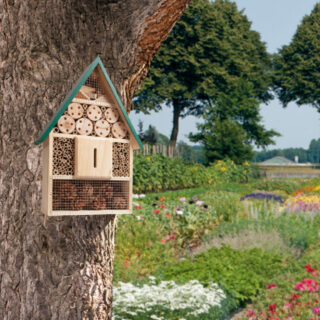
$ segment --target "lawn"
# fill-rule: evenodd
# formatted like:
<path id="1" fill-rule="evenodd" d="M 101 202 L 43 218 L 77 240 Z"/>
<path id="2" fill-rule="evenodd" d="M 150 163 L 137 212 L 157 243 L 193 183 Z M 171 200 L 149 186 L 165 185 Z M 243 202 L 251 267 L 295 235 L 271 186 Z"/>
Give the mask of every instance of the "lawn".
<path id="1" fill-rule="evenodd" d="M 244 319 L 320 319 L 320 281 L 319 277 L 320 263 L 319 235 L 320 227 L 320 183 L 319 179 L 301 180 L 253 180 L 249 182 L 233 182 L 229 180 L 207 186 L 138 196 L 134 200 L 133 214 L 119 217 L 116 250 L 114 278 L 114 319 L 209 319 L 227 319 L 240 310 L 244 310 Z"/>

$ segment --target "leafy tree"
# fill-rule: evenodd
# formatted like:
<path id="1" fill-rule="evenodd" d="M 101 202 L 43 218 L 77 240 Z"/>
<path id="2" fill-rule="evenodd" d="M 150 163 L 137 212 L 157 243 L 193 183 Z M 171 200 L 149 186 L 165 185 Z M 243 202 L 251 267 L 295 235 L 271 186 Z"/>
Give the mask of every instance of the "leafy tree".
<path id="1" fill-rule="evenodd" d="M 319 163 L 320 161 L 320 139 L 314 140 L 316 139 L 312 139 L 312 140 L 310 143 L 308 151 L 308 158 L 310 162 L 315 163 Z"/>
<path id="2" fill-rule="evenodd" d="M 197 159 L 197 155 L 195 150 L 189 145 L 183 141 L 179 141 L 177 145 L 178 154 L 182 157 L 184 161 L 189 162 L 195 162 Z"/>
<path id="3" fill-rule="evenodd" d="M 304 17 L 295 34 L 292 41 L 289 45 L 283 46 L 274 59 L 274 87 L 278 97 L 285 107 L 290 102 L 294 101 L 299 105 L 306 104 L 310 104 L 318 108 L 320 107 L 320 53 L 320 3 L 317 3 L 310 15 Z"/>
<path id="4" fill-rule="evenodd" d="M 254 95 L 252 84 L 243 80 L 242 79 L 234 89 L 232 95 L 225 94 L 221 94 L 216 103 L 206 108 L 204 115 L 204 124 L 198 124 L 199 133 L 190 135 L 190 139 L 196 142 L 200 141 L 204 146 L 204 151 L 206 158 L 206 162 L 222 159 L 229 158 L 237 163 L 241 163 L 246 160 L 250 160 L 253 155 L 253 144 L 259 147 L 263 147 L 274 143 L 272 137 L 280 134 L 272 130 L 266 130 L 261 123 L 259 103 Z"/>
<path id="5" fill-rule="evenodd" d="M 221 119 L 215 119 L 214 122 L 206 121 L 206 123 L 202 125 L 202 131 L 201 136 L 203 137 L 204 145 L 204 150 L 206 157 L 206 163 L 216 160 L 220 160 L 228 158 L 232 160 L 237 163 L 241 163 L 248 159 L 252 158 L 252 149 L 250 145 L 248 145 L 245 131 L 240 125 L 233 121 L 229 119 L 219 120 Z"/>
<path id="6" fill-rule="evenodd" d="M 208 0 L 194 0 L 174 28 L 152 61 L 148 76 L 142 85 L 142 89 L 138 92 L 135 101 L 136 109 L 146 113 L 150 110 L 160 110 L 165 104 L 173 109 L 173 127 L 170 139 L 170 144 L 175 146 L 178 134 L 179 118 L 191 115 L 199 115 L 203 113 L 205 106 L 214 105 L 221 94 L 232 95 L 241 79 L 252 84 L 251 92 L 256 99 L 264 102 L 271 98 L 269 91 L 270 80 L 270 58 L 266 51 L 265 44 L 261 41 L 258 33 L 250 29 L 251 24 L 243 13 L 238 11 L 236 4 L 226 0 L 216 0 L 213 4 Z"/>
<path id="7" fill-rule="evenodd" d="M 155 127 L 151 125 L 149 125 L 149 128 L 144 132 L 142 137 L 143 137 L 142 141 L 150 144 L 153 145 L 157 144 L 157 143 L 159 139 L 159 134 Z"/>
<path id="8" fill-rule="evenodd" d="M 155 126 L 149 125 L 148 129 L 144 132 L 143 131 L 143 124 L 141 120 L 140 120 L 138 125 L 139 129 L 139 136 L 141 140 L 142 141 L 150 144 L 153 145 L 157 144 L 168 145 L 169 141 L 168 137 L 163 134 L 159 133 Z"/>

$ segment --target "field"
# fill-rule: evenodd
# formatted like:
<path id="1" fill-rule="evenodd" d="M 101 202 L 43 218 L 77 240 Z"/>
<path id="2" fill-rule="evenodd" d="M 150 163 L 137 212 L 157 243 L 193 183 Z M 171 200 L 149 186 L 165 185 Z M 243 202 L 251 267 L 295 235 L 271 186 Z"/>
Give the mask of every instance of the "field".
<path id="1" fill-rule="evenodd" d="M 133 215 L 120 216 L 117 236 L 114 281 L 114 319 L 169 319 L 229 319 L 235 314 L 242 310 L 240 319 L 295 319 L 299 320 L 320 319 L 320 248 L 319 243 L 320 221 L 320 179 L 262 180 L 253 180 L 244 175 L 239 174 L 239 170 L 248 171 L 248 167 L 237 168 L 231 164 L 221 162 L 215 165 L 215 172 L 211 174 L 217 178 L 208 185 L 174 191 L 135 195 Z M 219 171 L 227 174 L 218 176 Z"/>

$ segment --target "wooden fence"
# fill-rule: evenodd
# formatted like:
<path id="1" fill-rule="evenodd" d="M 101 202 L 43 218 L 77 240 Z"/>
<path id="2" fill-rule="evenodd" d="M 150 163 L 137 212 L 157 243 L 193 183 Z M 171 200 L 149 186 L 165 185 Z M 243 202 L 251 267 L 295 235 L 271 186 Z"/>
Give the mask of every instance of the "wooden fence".
<path id="1" fill-rule="evenodd" d="M 150 155 L 159 154 L 159 153 L 166 157 L 176 158 L 180 158 L 182 157 L 178 149 L 179 148 L 174 148 L 171 146 L 160 144 L 154 145 L 144 144 L 144 148 L 141 150 L 135 150 L 135 154 L 139 154 Z"/>

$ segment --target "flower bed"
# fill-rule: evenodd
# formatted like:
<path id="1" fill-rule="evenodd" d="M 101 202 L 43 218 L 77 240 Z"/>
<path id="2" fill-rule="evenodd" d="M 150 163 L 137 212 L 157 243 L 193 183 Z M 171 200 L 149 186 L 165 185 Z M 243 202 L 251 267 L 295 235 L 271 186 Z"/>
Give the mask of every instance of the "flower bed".
<path id="1" fill-rule="evenodd" d="M 274 279 L 266 287 L 266 291 L 256 300 L 251 308 L 247 310 L 246 317 L 240 319 L 260 320 L 264 319 L 273 320 L 278 319 L 307 320 L 316 320 L 320 319 L 320 284 L 319 271 L 320 263 L 319 258 L 320 252 L 318 248 L 310 251 L 303 259 L 288 266 L 282 276 Z"/>
<path id="2" fill-rule="evenodd" d="M 173 281 L 162 281 L 156 282 L 154 277 L 149 277 L 149 283 L 138 286 L 128 283 L 118 283 L 114 290 L 114 302 L 113 306 L 114 314 L 113 320 L 134 319 L 140 320 L 147 319 L 167 320 L 174 319 L 223 319 L 229 310 L 227 301 L 227 297 L 223 290 L 216 284 L 211 282 L 205 287 L 195 279 L 184 284 L 177 284 Z"/>

